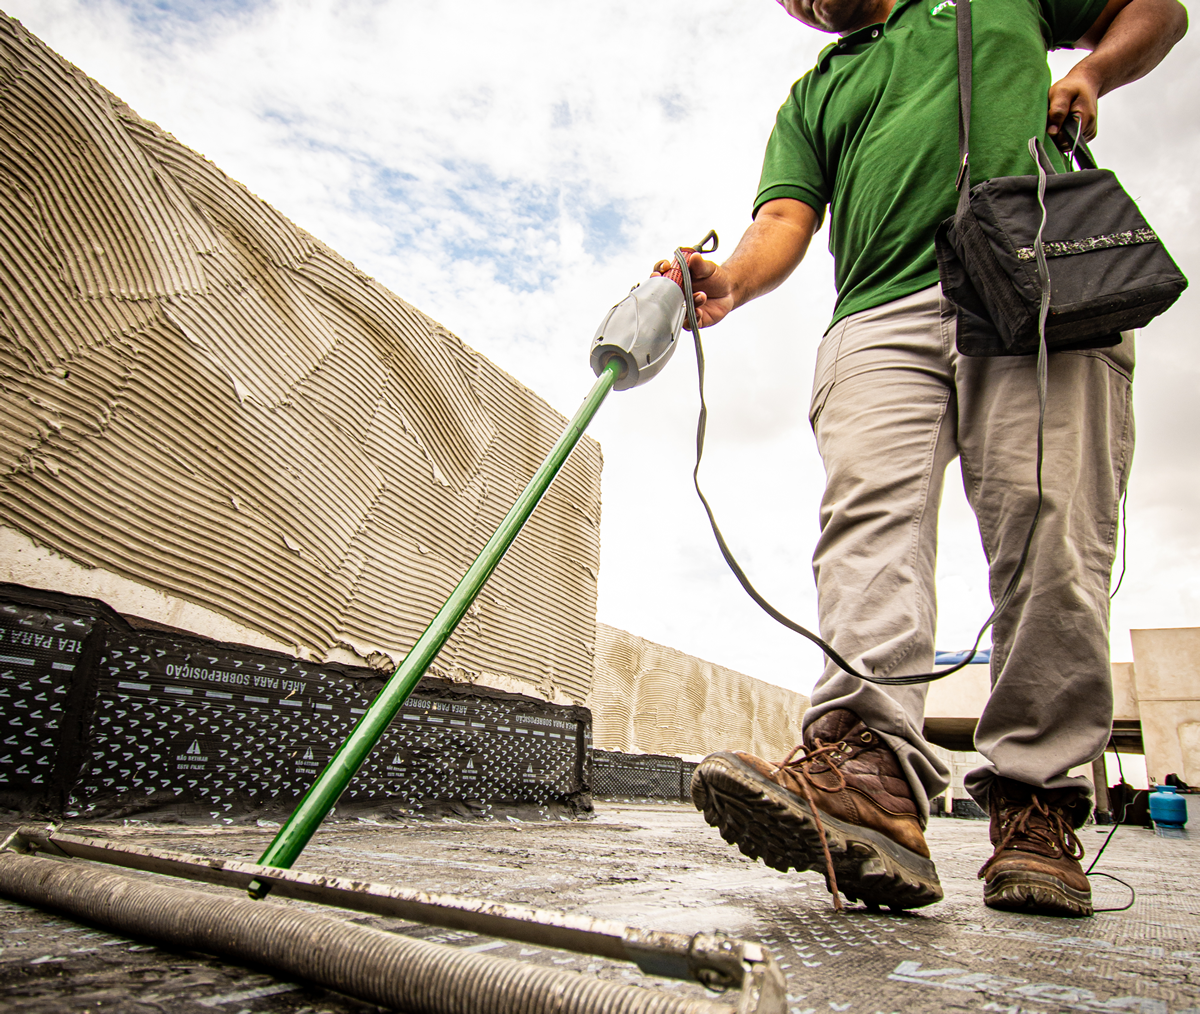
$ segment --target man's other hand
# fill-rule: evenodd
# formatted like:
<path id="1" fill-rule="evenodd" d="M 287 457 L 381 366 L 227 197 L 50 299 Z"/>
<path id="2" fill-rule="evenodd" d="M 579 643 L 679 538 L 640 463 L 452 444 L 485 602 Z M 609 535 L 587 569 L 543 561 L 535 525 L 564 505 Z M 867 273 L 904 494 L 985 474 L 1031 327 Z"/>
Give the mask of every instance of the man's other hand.
<path id="1" fill-rule="evenodd" d="M 1092 141 L 1097 135 L 1098 107 L 1100 83 L 1090 76 L 1081 62 L 1061 79 L 1053 84 L 1049 92 L 1048 132 L 1065 151 L 1069 144 L 1066 134 L 1062 132 L 1063 125 L 1073 117 L 1078 116 L 1081 123 L 1081 136 L 1084 141 Z"/>
<path id="2" fill-rule="evenodd" d="M 1063 125 L 1071 116 L 1080 115 L 1083 139 L 1090 141 L 1097 135 L 1097 114 L 1099 97 L 1150 72 L 1184 35 L 1187 28 L 1187 10 L 1176 0 L 1109 0 L 1094 24 L 1076 44 L 1076 48 L 1093 51 L 1049 90 L 1048 115 L 1048 133 L 1061 144 L 1066 139 L 1059 137 Z"/>

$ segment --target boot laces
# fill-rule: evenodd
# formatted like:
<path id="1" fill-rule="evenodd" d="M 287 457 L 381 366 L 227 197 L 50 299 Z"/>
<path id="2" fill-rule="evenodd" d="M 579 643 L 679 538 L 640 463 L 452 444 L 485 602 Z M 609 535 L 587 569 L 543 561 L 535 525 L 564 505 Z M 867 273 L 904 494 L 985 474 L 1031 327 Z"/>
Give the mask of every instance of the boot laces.
<path id="1" fill-rule="evenodd" d="M 826 743 L 819 739 L 814 739 L 814 746 L 810 747 L 802 743 L 796 746 L 783 760 L 775 765 L 779 771 L 787 770 L 799 782 L 814 817 L 825 860 L 826 869 L 835 911 L 840 913 L 844 910 L 838 889 L 836 875 L 819 810 L 812 794 L 812 783 L 809 770 L 813 764 L 831 754 L 840 752 L 840 743 Z M 826 763 L 831 771 L 837 775 L 840 784 L 832 789 L 816 786 L 824 791 L 839 791 L 846 787 L 845 779 L 839 767 L 827 758 Z"/>
<path id="2" fill-rule="evenodd" d="M 1046 805 L 1035 791 L 1028 804 L 1009 812 L 1007 816 L 1007 828 L 993 854 L 979 871 L 978 876 L 983 878 L 997 858 L 1015 838 L 1031 839 L 1054 849 L 1063 856 L 1078 861 L 1083 858 L 1084 849 L 1074 829 L 1064 816 L 1060 807 Z"/>

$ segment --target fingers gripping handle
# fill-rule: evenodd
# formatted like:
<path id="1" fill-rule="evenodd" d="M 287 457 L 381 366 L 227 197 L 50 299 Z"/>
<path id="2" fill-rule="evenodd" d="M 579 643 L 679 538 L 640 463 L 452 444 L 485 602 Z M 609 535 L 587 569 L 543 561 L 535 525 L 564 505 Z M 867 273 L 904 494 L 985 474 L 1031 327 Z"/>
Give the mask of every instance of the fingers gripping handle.
<path id="1" fill-rule="evenodd" d="M 678 283 L 683 290 L 689 329 L 698 337 L 699 327 L 687 256 L 694 251 L 704 254 L 714 252 L 720 243 L 715 230 L 710 230 L 695 248 L 678 248 L 674 255 L 677 264 L 665 275 Z M 706 246 L 712 240 L 711 246 Z"/>
<path id="2" fill-rule="evenodd" d="M 615 358 L 621 360 L 622 370 L 614 387 L 618 390 L 625 390 L 649 381 L 665 366 L 674 352 L 685 319 L 693 330 L 698 328 L 686 256 L 690 249 L 682 248 L 675 251 L 676 265 L 664 275 L 652 277 L 634 287 L 627 297 L 609 311 L 593 338 L 590 360 L 594 371 L 598 376 L 611 360 Z M 694 249 L 705 254 L 716 250 L 718 241 L 715 231 L 711 230 Z"/>

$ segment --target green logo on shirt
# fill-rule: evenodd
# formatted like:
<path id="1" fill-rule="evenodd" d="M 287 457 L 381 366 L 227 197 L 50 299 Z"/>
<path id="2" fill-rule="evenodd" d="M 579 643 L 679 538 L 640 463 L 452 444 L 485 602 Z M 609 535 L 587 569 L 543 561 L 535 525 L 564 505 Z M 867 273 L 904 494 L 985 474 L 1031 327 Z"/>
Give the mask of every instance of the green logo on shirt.
<path id="1" fill-rule="evenodd" d="M 942 0 L 938 3 L 930 10 L 931 16 L 936 16 L 948 10 L 952 11 L 956 7 L 955 0 Z"/>

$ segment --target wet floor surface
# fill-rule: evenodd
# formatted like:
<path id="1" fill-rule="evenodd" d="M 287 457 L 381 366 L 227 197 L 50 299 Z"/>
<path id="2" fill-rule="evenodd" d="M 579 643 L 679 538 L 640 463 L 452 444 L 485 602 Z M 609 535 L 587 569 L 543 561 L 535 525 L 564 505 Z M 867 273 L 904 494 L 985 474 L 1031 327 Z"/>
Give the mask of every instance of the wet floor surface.
<path id="1" fill-rule="evenodd" d="M 1132 909 L 1083 920 L 1049 919 L 991 911 L 983 906 L 976 871 L 990 853 L 985 821 L 934 819 L 927 834 L 947 897 L 937 906 L 904 915 L 853 908 L 836 915 L 819 874 L 773 872 L 727 846 L 689 805 L 600 803 L 594 821 L 372 824 L 363 822 L 328 824 L 311 844 L 296 868 L 429 890 L 583 913 L 646 927 L 688 933 L 713 930 L 759 940 L 769 947 L 787 974 L 790 1014 L 970 1011 L 1027 1014 L 1064 1011 L 1200 1014 L 1200 838 L 1164 838 L 1139 828 L 1119 828 L 1096 869 L 1121 877 L 1137 891 Z M 331 993 L 193 954 L 175 953 L 0 900 L 0 1009 L 17 1012 L 126 1012 L 335 1014 L 372 1009 Z M 708 996 L 699 986 L 645 977 L 632 965 L 375 917 L 346 914 L 353 921 L 442 943 L 687 995 Z M 254 860 L 269 841 L 272 829 L 80 824 L 63 830 L 196 854 Z M 1126 887 L 1098 877 L 1092 883 L 1097 907 L 1118 907 L 1130 899 Z M 1089 826 L 1080 833 L 1091 860 L 1108 830 Z"/>

